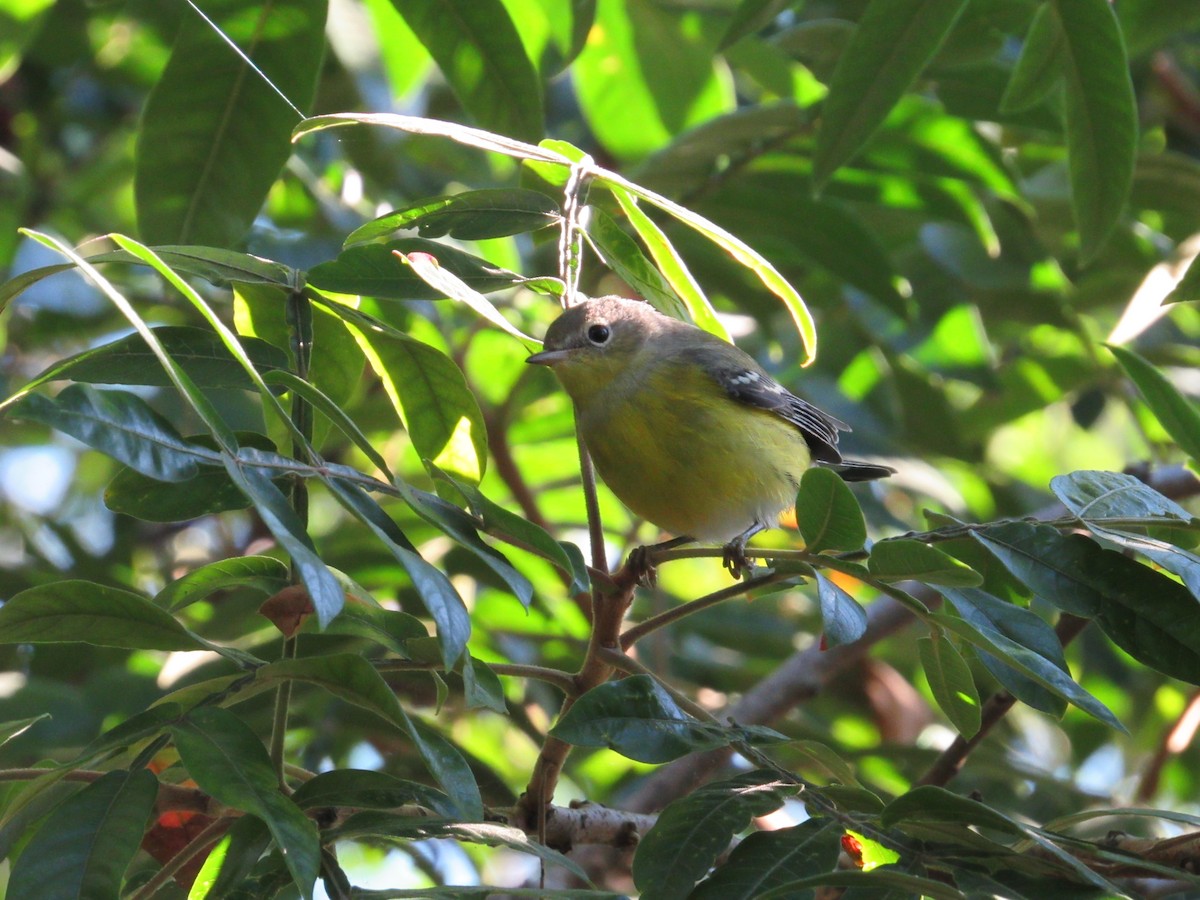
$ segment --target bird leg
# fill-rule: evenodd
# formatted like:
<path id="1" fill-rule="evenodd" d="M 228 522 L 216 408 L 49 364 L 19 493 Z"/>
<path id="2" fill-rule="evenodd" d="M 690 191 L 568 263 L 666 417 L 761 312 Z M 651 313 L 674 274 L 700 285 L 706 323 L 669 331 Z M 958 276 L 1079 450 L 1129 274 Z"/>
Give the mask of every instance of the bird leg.
<path id="1" fill-rule="evenodd" d="M 636 583 L 650 587 L 654 587 L 656 583 L 656 554 L 695 541 L 686 535 L 648 546 L 643 545 L 635 548 L 631 553 L 625 565 L 635 579 Z"/>
<path id="2" fill-rule="evenodd" d="M 758 522 L 756 522 L 724 546 L 723 564 L 733 577 L 740 579 L 743 573 L 751 568 L 745 552 L 747 543 L 751 537 L 764 530 L 766 526 Z"/>

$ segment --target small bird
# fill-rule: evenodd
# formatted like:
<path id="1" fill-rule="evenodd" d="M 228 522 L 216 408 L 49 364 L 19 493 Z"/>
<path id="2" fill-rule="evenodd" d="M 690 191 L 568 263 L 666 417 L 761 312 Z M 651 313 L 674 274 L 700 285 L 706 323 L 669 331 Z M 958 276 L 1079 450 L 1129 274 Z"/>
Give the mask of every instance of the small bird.
<path id="1" fill-rule="evenodd" d="M 848 481 L 872 480 L 895 473 L 891 467 L 843 459 L 838 449 L 838 432 L 851 430 L 845 424 L 789 392 L 748 355 L 727 342 L 696 327 L 660 313 L 644 302 L 606 295 L 569 308 L 548 328 L 542 351 L 529 356 L 527 363 L 550 366 L 573 401 L 579 432 L 604 482 L 630 511 L 678 537 L 726 544 L 726 564 L 733 570 L 745 567 L 745 542 L 758 531 L 778 525 L 778 514 L 793 506 L 802 474 L 812 464 L 831 468 Z"/>

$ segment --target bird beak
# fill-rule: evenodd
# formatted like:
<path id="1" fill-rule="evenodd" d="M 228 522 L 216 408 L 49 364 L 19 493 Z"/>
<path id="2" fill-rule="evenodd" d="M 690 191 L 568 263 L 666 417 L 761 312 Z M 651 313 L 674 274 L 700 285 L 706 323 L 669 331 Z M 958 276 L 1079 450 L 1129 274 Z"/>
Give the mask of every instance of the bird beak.
<path id="1" fill-rule="evenodd" d="M 566 349 L 542 351 L 528 357 L 526 361 L 529 364 L 553 366 L 567 360 L 570 356 L 570 351 Z"/>

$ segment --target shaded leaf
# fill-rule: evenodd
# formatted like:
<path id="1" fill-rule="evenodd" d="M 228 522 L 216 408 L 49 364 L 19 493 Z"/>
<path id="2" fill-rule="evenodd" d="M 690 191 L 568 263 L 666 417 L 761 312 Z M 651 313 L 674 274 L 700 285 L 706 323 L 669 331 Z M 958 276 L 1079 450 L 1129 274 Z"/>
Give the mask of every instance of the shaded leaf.
<path id="1" fill-rule="evenodd" d="M 421 237 L 434 238 L 447 235 L 462 240 L 480 240 L 528 232 L 556 224 L 560 216 L 558 204 L 543 192 L 521 189 L 483 189 L 427 199 L 419 203 L 385 214 L 354 230 L 343 242 L 344 247 L 380 238 L 400 229 L 417 228 Z"/>
<path id="2" fill-rule="evenodd" d="M 862 637 L 866 630 L 867 624 L 866 612 L 852 597 L 831 580 L 817 573 L 818 597 L 821 609 L 822 625 L 826 639 L 831 646 L 852 643 Z"/>
<path id="3" fill-rule="evenodd" d="M 977 628 L 960 619 L 940 614 L 932 614 L 930 621 L 956 634 L 970 644 L 991 654 L 1108 726 L 1124 732 L 1124 727 L 1108 708 L 1076 683 L 1070 676 L 1051 661 L 991 628 Z"/>
<path id="4" fill-rule="evenodd" d="M 320 773 L 300 786 L 292 795 L 293 801 L 302 809 L 307 810 L 322 806 L 376 809 L 389 809 L 410 804 L 417 804 L 447 816 L 452 816 L 456 813 L 443 793 L 425 785 L 397 778 L 384 772 L 343 768 Z"/>
<path id="5" fill-rule="evenodd" d="M 87 385 L 72 384 L 51 399 L 35 393 L 27 395 L 11 408 L 13 415 L 49 425 L 106 454 L 144 475 L 159 481 L 180 482 L 197 475 L 199 461 L 219 465 L 220 454 L 184 440 L 172 426 L 137 395 L 122 391 L 100 391 Z"/>
<path id="6" fill-rule="evenodd" d="M 963 0 L 873 0 L 867 7 L 831 78 L 829 94 L 824 103 L 813 163 L 813 181 L 820 186 L 864 145 L 936 52 L 967 3 Z"/>
<path id="7" fill-rule="evenodd" d="M 707 784 L 668 805 L 659 815 L 655 825 L 639 841 L 632 868 L 635 883 L 643 896 L 666 900 L 688 897 L 695 883 L 712 867 L 718 856 L 727 849 L 733 837 L 745 828 L 753 817 L 764 815 L 783 805 L 787 791 L 769 771 L 754 771 L 723 781 Z"/>
<path id="8" fill-rule="evenodd" d="M 439 265 L 474 289 L 484 293 L 517 286 L 524 281 L 521 276 L 492 265 L 486 260 L 444 244 L 422 238 L 403 238 L 383 243 L 360 244 L 340 251 L 336 259 L 313 266 L 307 273 L 308 283 L 319 290 L 396 300 L 441 299 L 447 297 L 445 293 L 429 285 L 396 258 L 392 251 L 403 253 L 426 253 L 438 259 Z"/>
<path id="9" fill-rule="evenodd" d="M 964 620 L 983 630 L 995 630 L 1019 644 L 1028 648 L 1069 674 L 1061 643 L 1051 626 L 1030 610 L 999 599 L 981 590 L 970 588 L 942 588 L 940 592 Z M 984 650 L 976 648 L 981 663 L 1012 695 L 1026 704 L 1056 717 L 1061 717 L 1067 707 L 1064 699 L 1008 665 L 1001 659 Z"/>
<path id="10" fill-rule="evenodd" d="M 1055 14 L 1050 3 L 1043 3 L 1037 10 L 1025 36 L 1021 51 L 1000 103 L 1001 112 L 1016 112 L 1034 106 L 1046 97 L 1060 82 L 1062 73 L 1062 56 L 1064 49 L 1065 37 L 1060 30 L 1062 22 Z"/>
<path id="11" fill-rule="evenodd" d="M 64 580 L 34 587 L 18 593 L 0 607 L 0 643 L 45 643 L 84 642 L 99 646 L 155 650 L 203 650 L 208 646 L 170 615 L 142 596 L 116 588 L 81 580 Z"/>
<path id="12" fill-rule="evenodd" d="M 266 823 L 302 896 L 311 898 L 318 871 L 320 852 L 317 829 L 293 801 L 283 794 L 267 751 L 259 739 L 239 717 L 222 707 L 205 706 L 195 709 L 171 731 L 180 757 L 189 774 L 203 790 L 223 804 L 256 816 Z"/>
<path id="13" fill-rule="evenodd" d="M 441 646 L 444 664 L 447 670 L 452 669 L 463 652 L 471 630 L 470 618 L 463 601 L 445 574 L 422 558 L 383 509 L 358 486 L 334 478 L 327 485 L 340 503 L 368 527 L 401 564 L 411 579 L 414 589 L 437 625 L 437 636 Z"/>
<path id="14" fill-rule="evenodd" d="M 110 510 L 153 522 L 181 522 L 225 511 L 248 508 L 253 503 L 219 465 L 201 465 L 193 476 L 181 481 L 163 482 L 126 466 L 121 468 L 105 488 L 104 503 Z M 267 436 L 256 433 L 239 433 L 236 438 L 244 448 L 255 448 L 268 452 L 275 451 L 275 446 Z M 216 442 L 206 434 L 184 439 L 191 447 L 216 454 Z M 200 459 L 205 463 L 216 460 Z"/>
<path id="15" fill-rule="evenodd" d="M 157 797 L 158 781 L 150 771 L 144 769 L 135 771 L 114 771 L 106 773 L 58 806 L 34 834 L 15 861 L 7 884 L 8 896 L 58 900 L 117 897 L 120 893 L 125 870 L 137 851 Z"/>
<path id="16" fill-rule="evenodd" d="M 280 559 L 264 556 L 242 556 L 211 562 L 190 571 L 165 586 L 154 598 L 155 605 L 174 611 L 206 598 L 219 591 L 241 588 L 249 588 L 270 596 L 288 584 L 288 568 Z"/>
<path id="17" fill-rule="evenodd" d="M 146 101 L 139 126 L 135 188 L 140 234 L 152 243 L 187 243 L 228 247 L 242 239 L 290 153 L 288 135 L 300 114 L 291 104 L 307 107 L 314 97 L 319 66 L 315 64 L 323 49 L 327 4 L 322 0 L 275 0 L 267 5 L 253 0 L 209 0 L 204 11 L 220 30 L 192 11 L 185 11 L 168 63 Z M 225 42 L 226 38 L 236 42 L 262 74 L 255 73 Z"/>
<path id="18" fill-rule="evenodd" d="M 173 384 L 141 336 L 134 334 L 59 361 L 41 373 L 22 390 L 26 390 L 49 381 L 65 379 L 96 384 L 144 385 L 166 387 Z M 160 326 L 151 329 L 167 352 L 199 387 L 253 389 L 254 385 L 212 330 L 185 326 Z M 285 368 L 289 365 L 286 353 L 263 341 L 252 338 L 242 338 L 243 345 L 259 372 Z"/>
<path id="19" fill-rule="evenodd" d="M 798 879 L 829 872 L 835 868 L 841 849 L 842 828 L 825 820 L 811 819 L 797 826 L 771 831 L 757 831 L 750 834 L 734 848 L 728 860 L 721 865 L 688 896 L 695 900 L 753 900 L 767 891 Z"/>
<path id="20" fill-rule="evenodd" d="M 1066 90 L 1066 131 L 1072 202 L 1081 241 L 1081 256 L 1085 263 L 1094 260 L 1122 214 L 1131 187 L 1138 135 L 1137 110 L 1128 62 L 1116 15 L 1107 0 L 1052 0 L 1052 8 L 1059 21 L 1058 30 L 1064 41 L 1061 58 Z"/>
<path id="21" fill-rule="evenodd" d="M 878 542 L 873 546 L 868 562 L 869 571 L 876 577 L 889 582 L 912 579 L 934 584 L 961 587 L 971 587 L 982 583 L 982 577 L 968 566 L 935 547 L 909 539 L 892 539 Z"/>
<path id="22" fill-rule="evenodd" d="M 761 727 L 742 728 L 726 727 L 693 719 L 685 714 L 666 691 L 647 675 L 637 675 L 594 688 L 579 698 L 551 730 L 553 736 L 577 746 L 608 747 L 632 759 L 653 763 L 666 762 L 688 753 L 750 740 L 770 742 L 783 739 L 778 733 Z"/>
<path id="23" fill-rule="evenodd" d="M 1195 461 L 1200 462 L 1200 413 L 1159 370 L 1139 355 L 1122 347 L 1109 345 L 1109 349 L 1117 358 L 1167 432 L 1174 439 L 1181 449 Z"/>
<path id="24" fill-rule="evenodd" d="M 962 736 L 969 739 L 979 731 L 981 720 L 981 711 L 978 691 L 969 667 L 955 646 L 942 633 L 936 632 L 930 636 L 921 638 L 917 642 L 919 658 L 934 697 L 939 706 Z"/>

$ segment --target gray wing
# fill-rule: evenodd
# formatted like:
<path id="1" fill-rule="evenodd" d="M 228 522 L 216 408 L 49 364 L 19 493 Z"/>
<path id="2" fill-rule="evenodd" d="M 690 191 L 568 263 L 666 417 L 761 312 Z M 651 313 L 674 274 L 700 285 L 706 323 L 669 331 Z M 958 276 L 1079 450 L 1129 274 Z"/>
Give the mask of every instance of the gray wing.
<path id="1" fill-rule="evenodd" d="M 850 431 L 849 426 L 792 393 L 773 379 L 756 369 L 741 365 L 710 349 L 701 347 L 684 351 L 709 371 L 731 397 L 739 402 L 772 412 L 797 427 L 806 440 L 814 461 L 830 464 L 835 468 L 844 461 L 837 447 L 839 431 Z"/>

